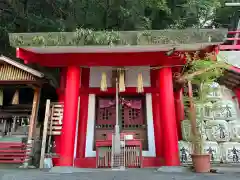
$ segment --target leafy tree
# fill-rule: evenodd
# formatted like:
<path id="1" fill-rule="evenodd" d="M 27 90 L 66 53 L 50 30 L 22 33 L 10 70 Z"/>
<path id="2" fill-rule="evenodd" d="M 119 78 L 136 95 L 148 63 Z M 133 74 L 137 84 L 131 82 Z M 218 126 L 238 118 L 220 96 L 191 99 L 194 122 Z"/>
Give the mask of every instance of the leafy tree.
<path id="1" fill-rule="evenodd" d="M 227 23 L 226 14 L 231 14 L 231 10 L 225 13 L 225 9 L 220 7 L 223 0 L 147 0 L 37 0 L 0 0 L 0 53 L 11 54 L 8 43 L 8 38 L 7 34 L 10 32 L 35 32 L 58 31 L 73 31 L 77 28 L 90 28 L 96 30 L 137 30 L 154 29 L 175 28 L 198 27 L 202 27 L 205 25 L 218 24 L 219 27 L 223 23 Z"/>
<path id="2" fill-rule="evenodd" d="M 190 121 L 191 126 L 191 130 L 193 150 L 194 154 L 203 154 L 203 144 L 204 140 L 201 133 L 202 131 L 202 126 L 199 126 L 199 122 L 201 123 L 204 121 L 203 112 L 204 104 L 211 102 L 212 99 L 208 97 L 208 94 L 213 91 L 210 85 L 218 79 L 222 75 L 225 70 L 230 68 L 230 66 L 223 62 L 219 62 L 212 59 L 212 54 L 207 54 L 203 57 L 200 57 L 197 53 L 192 56 L 187 54 L 187 63 L 181 74 L 175 80 L 184 84 L 187 83 L 188 95 L 184 97 L 185 103 L 187 107 L 188 111 L 188 117 Z M 200 105 L 199 112 L 200 117 L 198 119 L 199 121 L 197 123 L 197 116 L 196 105 Z M 192 84 L 196 86 L 194 87 L 198 87 L 197 91 L 193 94 Z"/>

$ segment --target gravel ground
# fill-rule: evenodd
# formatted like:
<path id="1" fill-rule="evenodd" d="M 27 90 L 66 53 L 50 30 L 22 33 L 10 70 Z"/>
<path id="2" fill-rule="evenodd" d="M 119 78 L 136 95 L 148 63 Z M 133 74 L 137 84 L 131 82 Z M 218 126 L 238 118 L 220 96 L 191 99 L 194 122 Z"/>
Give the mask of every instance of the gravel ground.
<path id="1" fill-rule="evenodd" d="M 236 173 L 214 174 L 207 174 L 185 173 L 168 173 L 156 172 L 152 170 L 138 170 L 116 171 L 111 171 L 85 172 L 63 173 L 53 173 L 45 172 L 38 170 L 26 170 L 20 169 L 14 170 L 6 169 L 2 169 L 0 172 L 0 180 L 190 180 L 194 179 L 199 180 L 227 180 L 231 179 L 232 180 L 236 180 L 240 178 L 240 173 Z"/>

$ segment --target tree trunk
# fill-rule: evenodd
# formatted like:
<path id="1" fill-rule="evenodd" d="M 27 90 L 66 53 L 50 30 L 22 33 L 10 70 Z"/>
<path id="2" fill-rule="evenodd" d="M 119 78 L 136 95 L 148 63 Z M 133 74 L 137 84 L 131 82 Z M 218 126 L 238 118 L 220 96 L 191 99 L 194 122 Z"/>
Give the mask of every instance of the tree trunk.
<path id="1" fill-rule="evenodd" d="M 196 118 L 196 110 L 193 99 L 193 94 L 191 81 L 188 81 L 188 90 L 189 102 L 190 106 L 189 111 L 189 118 L 191 126 L 191 131 L 193 139 L 193 145 L 195 145 L 196 145 L 197 142 L 195 142 L 196 137 L 198 133 Z M 194 146 L 193 151 L 193 153 L 197 154 L 197 151 L 195 147 L 195 146 Z"/>

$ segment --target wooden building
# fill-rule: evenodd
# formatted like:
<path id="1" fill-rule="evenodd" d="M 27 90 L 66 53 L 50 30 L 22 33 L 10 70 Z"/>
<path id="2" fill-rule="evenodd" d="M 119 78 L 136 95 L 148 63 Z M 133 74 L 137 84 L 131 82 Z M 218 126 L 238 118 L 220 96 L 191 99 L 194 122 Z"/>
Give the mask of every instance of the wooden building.
<path id="1" fill-rule="evenodd" d="M 23 163 L 24 168 L 28 166 L 30 161 L 32 159 L 33 147 L 38 133 L 38 137 L 40 132 L 36 130 L 38 116 L 39 112 L 41 88 L 42 88 L 44 84 L 48 82 L 44 74 L 36 70 L 4 56 L 0 56 L 0 134 L 0 163 Z"/>

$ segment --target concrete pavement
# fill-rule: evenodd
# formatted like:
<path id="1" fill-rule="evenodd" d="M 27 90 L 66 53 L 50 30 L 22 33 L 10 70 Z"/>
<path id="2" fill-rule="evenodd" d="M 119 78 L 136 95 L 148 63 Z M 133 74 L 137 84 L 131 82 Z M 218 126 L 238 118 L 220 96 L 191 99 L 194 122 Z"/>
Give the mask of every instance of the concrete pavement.
<path id="1" fill-rule="evenodd" d="M 217 174 L 211 173 L 207 174 L 185 173 L 171 173 L 157 172 L 153 169 L 129 169 L 125 171 L 114 171 L 110 170 L 96 171 L 78 172 L 66 173 L 62 173 L 46 172 L 34 169 L 25 170 L 23 169 L 0 169 L 0 180 L 231 180 L 236 180 L 240 178 L 240 173 L 231 173 Z"/>

